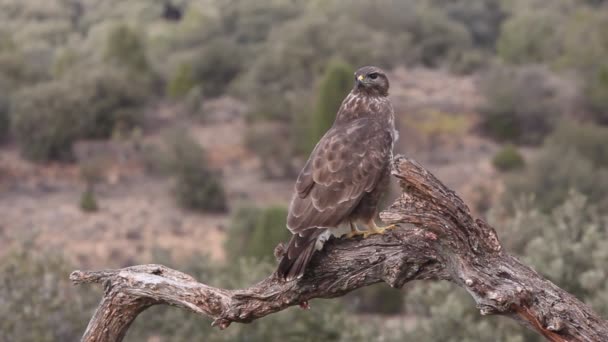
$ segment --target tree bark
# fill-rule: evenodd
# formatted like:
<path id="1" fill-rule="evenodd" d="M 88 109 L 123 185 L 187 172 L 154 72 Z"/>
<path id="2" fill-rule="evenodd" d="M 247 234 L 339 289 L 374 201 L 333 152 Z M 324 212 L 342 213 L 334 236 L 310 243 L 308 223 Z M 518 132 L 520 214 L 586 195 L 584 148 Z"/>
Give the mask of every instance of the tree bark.
<path id="1" fill-rule="evenodd" d="M 504 251 L 493 228 L 482 220 L 473 218 L 468 208 L 456 194 L 415 161 L 399 156 L 394 162 L 393 174 L 400 180 L 403 192 L 393 205 L 380 215 L 384 222 L 400 224 L 399 228 L 382 235 L 376 235 L 366 238 L 342 238 L 329 240 L 322 251 L 315 254 L 303 278 L 292 282 L 282 282 L 273 273 L 257 284 L 245 289 L 231 290 L 212 287 L 198 282 L 190 276 L 160 265 L 140 265 L 116 270 L 94 271 L 74 271 L 70 277 L 74 283 L 102 283 L 106 291 L 83 336 L 82 341 L 121 341 L 138 314 L 152 305 L 165 304 L 177 306 L 214 319 L 213 325 L 225 329 L 233 322 L 247 323 L 294 305 L 307 306 L 310 299 L 338 297 L 356 289 L 380 282 L 399 288 L 409 281 L 421 279 L 450 281 L 466 289 L 474 299 L 482 315 L 497 314 L 508 316 L 542 335 L 549 341 L 608 341 L 608 324 L 589 307 Z"/>

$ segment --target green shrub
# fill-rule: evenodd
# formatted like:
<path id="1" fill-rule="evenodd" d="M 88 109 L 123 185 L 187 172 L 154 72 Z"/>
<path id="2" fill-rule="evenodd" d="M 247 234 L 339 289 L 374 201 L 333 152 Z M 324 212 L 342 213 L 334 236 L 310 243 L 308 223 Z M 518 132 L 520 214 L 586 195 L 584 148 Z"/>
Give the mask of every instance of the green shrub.
<path id="1" fill-rule="evenodd" d="M 600 126 L 592 124 L 586 124 L 569 121 L 563 121 L 557 128 L 553 134 L 548 137 L 545 143 L 545 147 L 553 147 L 564 150 L 572 150 L 582 157 L 588 160 L 597 168 L 608 168 L 608 140 L 608 127 Z"/>
<path id="2" fill-rule="evenodd" d="M 537 159 L 530 163 L 523 175 L 513 175 L 508 181 L 505 196 L 508 201 L 513 201 L 527 194 L 532 194 L 538 206 L 547 211 L 561 204 L 568 195 L 571 190 L 575 190 L 588 196 L 592 201 L 604 207 L 608 205 L 605 195 L 608 190 L 608 168 L 596 169 L 591 162 L 572 150 L 564 150 L 557 148 L 546 148 Z"/>
<path id="3" fill-rule="evenodd" d="M 219 39 L 206 43 L 196 55 L 196 59 L 192 63 L 192 67 L 193 77 L 195 81 L 201 88 L 203 94 L 207 97 L 214 97 L 223 94 L 230 84 L 240 72 L 243 66 L 243 62 L 240 49 L 234 42 L 224 39 Z"/>
<path id="4" fill-rule="evenodd" d="M 105 60 L 125 67 L 129 70 L 139 73 L 146 73 L 150 71 L 150 66 L 146 54 L 146 50 L 142 40 L 135 30 L 125 25 L 117 25 L 109 33 L 107 37 L 105 49 Z"/>
<path id="5" fill-rule="evenodd" d="M 82 194 L 80 200 L 80 207 L 82 211 L 87 212 L 94 212 L 98 210 L 98 207 L 97 202 L 95 198 L 94 190 L 89 188 L 87 188 Z"/>
<path id="6" fill-rule="evenodd" d="M 495 66 L 486 71 L 480 81 L 480 89 L 486 101 L 479 109 L 481 116 L 481 128 L 485 134 L 499 141 L 505 141 L 529 144 L 539 144 L 547 134 L 551 132 L 555 123 L 561 114 L 560 98 L 560 89 L 552 81 L 547 71 L 538 67 L 511 68 L 503 66 Z"/>
<path id="7" fill-rule="evenodd" d="M 88 74 L 74 74 L 64 79 L 42 83 L 19 92 L 11 102 L 11 121 L 13 132 L 20 144 L 23 155 L 29 159 L 41 161 L 56 160 L 72 160 L 72 144 L 79 138 L 109 138 L 116 126 L 133 127 L 140 122 L 141 107 L 145 102 L 145 97 L 141 92 L 137 82 L 130 80 L 125 76 L 111 70 L 102 69 Z"/>
<path id="8" fill-rule="evenodd" d="M 546 141 L 537 157 L 529 163 L 522 174 L 515 174 L 508 178 L 504 200 L 509 204 L 528 194 L 533 195 L 536 205 L 547 212 L 562 204 L 572 190 L 582 193 L 603 210 L 608 208 L 608 200 L 605 195 L 608 191 L 608 157 L 605 150 L 608 128 L 582 125 L 571 122 L 565 122 Z"/>
<path id="9" fill-rule="evenodd" d="M 1 143 L 7 140 L 10 129 L 9 113 L 9 109 L 8 100 L 2 95 L 0 95 L 0 143 Z"/>
<path id="10" fill-rule="evenodd" d="M 175 187 L 173 192 L 179 206 L 187 209 L 208 212 L 224 212 L 227 208 L 227 201 L 226 196 L 220 176 L 206 165 L 204 152 L 200 145 L 187 134 L 176 132 L 169 137 L 168 165 L 172 174 L 175 178 Z"/>
<path id="11" fill-rule="evenodd" d="M 80 75 L 79 79 L 75 80 L 76 75 L 72 75 L 64 82 L 70 82 L 78 93 L 87 111 L 79 114 L 80 127 L 80 138 L 109 138 L 117 128 L 130 129 L 142 123 L 143 107 L 148 99 L 146 92 L 146 84 L 131 78 L 118 70 L 108 69 L 102 69 L 86 75 Z"/>
<path id="12" fill-rule="evenodd" d="M 543 12 L 533 11 L 531 10 L 514 15 L 507 19 L 502 26 L 501 34 L 497 44 L 497 49 L 498 55 L 508 62 L 518 64 L 551 62 L 556 60 L 556 57 L 560 55 L 561 47 L 562 46 L 559 28 L 563 20 L 563 16 L 552 9 L 549 9 Z"/>
<path id="13" fill-rule="evenodd" d="M 65 82 L 54 81 L 33 86 L 17 94 L 11 104 L 11 124 L 14 135 L 20 144 L 21 152 L 26 158 L 38 161 L 59 160 L 69 160 L 73 158 L 72 151 L 72 144 L 80 135 L 78 124 L 81 119 L 81 115 L 87 111 L 86 104 L 81 99 L 78 93 L 78 89 L 74 89 Z"/>
<path id="14" fill-rule="evenodd" d="M 292 236 L 286 227 L 287 209 L 280 206 L 272 206 L 265 208 L 259 208 L 251 206 L 241 206 L 236 210 L 231 219 L 228 231 L 228 236 L 225 247 L 230 259 L 242 257 L 253 257 L 257 259 L 269 261 L 273 259 L 274 248 L 281 242 L 286 242 Z"/>
<path id="15" fill-rule="evenodd" d="M 501 26 L 507 15 L 502 5 L 494 0 L 431 0 L 430 2 L 437 7 L 442 9 L 447 14 L 448 18 L 465 26 L 470 35 L 475 46 L 486 49 L 494 49 L 501 32 Z"/>
<path id="16" fill-rule="evenodd" d="M 501 171 L 510 171 L 523 168 L 525 164 L 525 161 L 523 157 L 514 145 L 510 144 L 507 144 L 497 152 L 492 161 L 495 168 Z"/>
<path id="17" fill-rule="evenodd" d="M 354 81 L 353 73 L 354 73 L 353 67 L 341 61 L 336 60 L 328 64 L 318 88 L 317 95 L 316 105 L 311 118 L 310 127 L 310 131 L 309 151 L 311 151 L 319 140 L 332 125 L 335 119 L 338 110 L 343 100 L 352 88 Z"/>
<path id="18" fill-rule="evenodd" d="M 84 161 L 80 165 L 80 177 L 84 182 L 86 187 L 80 198 L 80 208 L 85 212 L 94 212 L 98 210 L 97 202 L 95 196 L 95 187 L 103 178 L 103 167 L 104 165 L 103 160 L 96 158 Z"/>
<path id="19" fill-rule="evenodd" d="M 167 85 L 167 89 L 166 93 L 173 98 L 179 98 L 184 96 L 188 94 L 191 89 L 195 86 L 195 81 L 193 77 L 193 73 L 191 64 L 184 63 L 179 65 L 177 69 L 174 73 Z"/>
<path id="20" fill-rule="evenodd" d="M 604 29 L 608 24 L 608 13 L 584 6 L 580 6 L 569 15 L 563 26 L 564 51 L 559 61 L 563 67 L 576 70 L 582 82 L 582 89 L 581 94 L 585 105 L 596 121 L 602 124 L 608 124 L 608 64 L 605 57 L 608 53 L 608 32 Z"/>
<path id="21" fill-rule="evenodd" d="M 98 291 L 94 291 L 88 286 L 74 287 L 71 283 L 68 276 L 75 268 L 61 255 L 60 251 L 52 251 L 39 247 L 28 241 L 21 246 L 6 251 L 0 258 L 0 271 L 2 275 L 0 282 L 0 317 L 0 341 L 40 342 L 63 341 L 75 341 L 80 339 L 101 295 Z"/>
<path id="22" fill-rule="evenodd" d="M 292 236 L 286 227 L 287 209 L 281 206 L 271 206 L 261 210 L 257 218 L 249 243 L 246 254 L 247 255 L 260 259 L 273 260 L 274 250 L 278 243 L 287 241 Z"/>

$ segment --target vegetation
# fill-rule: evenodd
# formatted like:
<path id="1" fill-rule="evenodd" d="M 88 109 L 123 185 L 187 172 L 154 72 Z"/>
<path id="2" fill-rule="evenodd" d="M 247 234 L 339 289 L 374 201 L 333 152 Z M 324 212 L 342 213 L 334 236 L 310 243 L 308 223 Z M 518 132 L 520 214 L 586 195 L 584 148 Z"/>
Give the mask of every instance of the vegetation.
<path id="1" fill-rule="evenodd" d="M 594 126 L 580 125 L 570 122 L 564 124 L 553 134 L 546 141 L 538 157 L 529 164 L 522 174 L 513 175 L 507 182 L 505 198 L 507 202 L 512 202 L 531 193 L 534 197 L 534 203 L 544 210 L 549 211 L 562 204 L 572 190 L 582 193 L 592 202 L 604 210 L 608 207 L 608 202 L 605 195 L 608 190 L 608 164 L 605 149 L 608 137 L 608 129 Z"/>
<path id="2" fill-rule="evenodd" d="M 120 126 L 127 128 L 137 125 L 140 120 L 140 109 L 146 99 L 139 88 L 124 75 L 111 70 L 99 70 L 85 74 L 71 75 L 64 80 L 56 80 L 43 83 L 18 92 L 12 102 L 11 115 L 12 129 L 21 147 L 24 156 L 30 159 L 42 161 L 55 160 L 72 160 L 72 145 L 76 140 L 84 138 L 109 138 L 114 129 Z"/>
<path id="3" fill-rule="evenodd" d="M 95 185 L 102 181 L 103 175 L 103 161 L 99 159 L 93 159 L 82 162 L 80 166 L 80 175 L 85 184 L 86 187 L 80 198 L 80 208 L 85 212 L 94 212 L 98 210 L 98 207 L 95 195 Z"/>
<path id="4" fill-rule="evenodd" d="M 500 141 L 505 141 L 517 143 L 536 144 L 541 143 L 544 137 L 551 132 L 556 121 L 561 115 L 561 110 L 559 89 L 545 69 L 537 67 L 527 67 L 515 68 L 504 66 L 495 66 L 484 73 L 480 82 L 480 88 L 486 100 L 480 110 L 482 117 L 481 128 L 487 135 Z"/>
<path id="5" fill-rule="evenodd" d="M 80 207 L 82 211 L 87 212 L 94 212 L 98 210 L 98 207 L 97 202 L 95 198 L 95 194 L 93 190 L 88 188 L 82 193 L 80 200 Z"/>
<path id="6" fill-rule="evenodd" d="M 19 340 L 26 342 L 36 342 L 69 341 L 78 340 L 86 327 L 88 317 L 93 314 L 93 309 L 97 305 L 99 293 L 92 292 L 88 287 L 76 288 L 71 284 L 68 276 L 75 266 L 71 264 L 57 251 L 53 251 L 33 245 L 31 241 L 24 241 L 22 246 L 8 251 L 0 257 L 0 271 L 4 275 L 0 281 L 0 300 L 3 304 L 0 308 L 0 313 L 3 318 L 0 322 L 0 340 L 5 341 Z"/>
<path id="7" fill-rule="evenodd" d="M 175 98 L 181 97 L 186 95 L 195 85 L 195 81 L 193 78 L 193 74 L 192 67 L 188 63 L 180 64 L 169 82 L 167 86 L 167 93 L 170 97 Z"/>
<path id="8" fill-rule="evenodd" d="M 319 140 L 332 125 L 335 119 L 337 111 L 345 97 L 353 87 L 354 79 L 353 75 L 354 71 L 353 67 L 340 61 L 334 61 L 328 65 L 324 75 L 319 85 L 316 106 L 311 118 L 310 129 L 309 151 L 311 151 Z"/>
<path id="9" fill-rule="evenodd" d="M 215 171 L 211 170 L 207 164 L 204 152 L 198 143 L 187 135 L 179 132 L 175 132 L 168 139 L 169 148 L 167 164 L 170 172 L 175 178 L 175 183 L 174 194 L 178 204 L 182 207 L 188 209 L 206 212 L 223 212 L 227 210 L 226 195 L 219 175 Z"/>
<path id="10" fill-rule="evenodd" d="M 508 144 L 501 148 L 497 153 L 492 160 L 492 164 L 493 164 L 495 168 L 501 171 L 510 171 L 523 168 L 525 164 L 525 161 L 523 157 L 514 145 Z"/>
<path id="11" fill-rule="evenodd" d="M 237 258 L 241 256 L 254 258 L 258 260 L 270 261 L 274 259 L 273 252 L 275 247 L 281 242 L 287 242 L 291 235 L 286 227 L 287 209 L 281 206 L 272 206 L 265 208 L 258 208 L 246 205 L 237 208 L 231 220 L 228 232 L 225 248 L 230 258 Z"/>
<path id="12" fill-rule="evenodd" d="M 607 316 L 606 234 L 608 202 L 608 17 L 606 0 L 460 0 L 294 1 L 288 0 L 170 1 L 184 13 L 180 20 L 167 21 L 161 14 L 164 2 L 144 0 L 0 1 L 0 142 L 17 145 L 24 157 L 36 162 L 74 162 L 73 145 L 80 140 L 132 136 L 144 137 L 142 153 L 150 170 L 158 177 L 171 177 L 175 185 L 171 193 L 180 207 L 205 213 L 228 211 L 227 197 L 219 170 L 215 170 L 196 141 L 183 131 L 163 141 L 148 141 L 146 134 L 166 129 L 166 122 L 154 115 L 167 104 L 198 116 L 209 99 L 229 95 L 244 101 L 248 116 L 245 145 L 259 157 L 265 178 L 294 178 L 301 162 L 295 155 L 308 152 L 332 123 L 339 104 L 352 85 L 354 68 L 372 63 L 386 69 L 426 67 L 475 76 L 484 103 L 478 108 L 480 133 L 504 145 L 492 161 L 506 182 L 501 204 L 510 215 L 490 207 L 494 188 L 486 188 L 479 208 L 490 212 L 508 249 Z M 404 293 L 379 284 L 354 293 L 344 301 L 312 302 L 312 313 L 294 309 L 245 325 L 235 325 L 220 333 L 195 316 L 179 309 L 155 307 L 145 312 L 129 332 L 129 340 L 213 341 L 320 340 L 335 341 L 376 339 L 442 341 L 534 341 L 538 339 L 504 318 L 481 318 L 467 296 L 447 284 L 424 284 Z M 99 297 L 68 284 L 66 274 L 75 267 L 51 251 L 23 242 L 22 246 L 0 254 L 0 318 L 0 341 L 77 341 Z M 232 212 L 225 249 L 232 265 L 220 265 L 199 255 L 185 262 L 160 253 L 151 261 L 175 266 L 211 284 L 233 288 L 255 282 L 273 270 L 273 248 L 290 237 L 285 227 L 286 209 L 281 206 L 261 207 L 244 206 Z M 428 109 L 423 120 L 400 114 L 403 124 L 428 138 L 426 145 L 469 135 L 469 115 L 454 115 L 447 109 Z M 376 313 L 417 315 L 413 330 L 380 329 L 361 322 Z M 85 211 L 97 210 L 94 186 L 100 179 L 99 169 L 80 164 L 85 187 L 79 205 Z M 539 148 L 524 161 L 519 151 L 520 144 Z M 349 308 L 367 316 L 354 318 L 347 314 Z"/>
<path id="13" fill-rule="evenodd" d="M 4 96 L 0 95 L 0 143 L 1 143 L 7 140 L 9 131 L 10 129 L 9 114 L 8 107 L 9 109 L 8 100 Z"/>
<path id="14" fill-rule="evenodd" d="M 106 45 L 105 59 L 135 73 L 146 73 L 150 71 L 150 67 L 146 55 L 145 47 L 139 35 L 131 28 L 125 25 L 118 25 L 111 30 L 108 35 Z"/>

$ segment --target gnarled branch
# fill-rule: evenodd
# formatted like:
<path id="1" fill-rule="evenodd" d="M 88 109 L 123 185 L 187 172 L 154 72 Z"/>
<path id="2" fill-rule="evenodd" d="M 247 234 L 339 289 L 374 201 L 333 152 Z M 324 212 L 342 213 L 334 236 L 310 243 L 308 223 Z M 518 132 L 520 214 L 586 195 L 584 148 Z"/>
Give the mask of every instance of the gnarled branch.
<path id="1" fill-rule="evenodd" d="M 493 228 L 483 221 L 473 218 L 468 208 L 457 195 L 416 162 L 400 156 L 395 160 L 393 173 L 401 182 L 404 194 L 380 216 L 385 222 L 403 224 L 400 228 L 383 235 L 377 235 L 364 239 L 334 239 L 327 242 L 322 252 L 316 253 L 303 278 L 293 282 L 281 282 L 274 274 L 247 289 L 231 290 L 212 287 L 198 282 L 190 276 L 160 265 L 140 265 L 116 270 L 94 271 L 74 271 L 70 277 L 74 283 L 103 283 L 105 288 L 104 296 L 84 334 L 82 341 L 121 341 L 136 316 L 151 305 L 164 304 L 177 306 L 214 319 L 213 325 L 223 329 L 233 322 L 246 323 L 294 305 L 307 305 L 307 301 L 314 298 L 331 298 L 340 296 L 359 288 L 383 281 L 397 288 L 414 279 L 448 280 L 466 289 L 475 300 L 482 314 L 499 314 L 511 317 L 552 341 L 603 341 L 608 335 L 608 322 L 602 319 L 587 306 L 504 251 Z"/>

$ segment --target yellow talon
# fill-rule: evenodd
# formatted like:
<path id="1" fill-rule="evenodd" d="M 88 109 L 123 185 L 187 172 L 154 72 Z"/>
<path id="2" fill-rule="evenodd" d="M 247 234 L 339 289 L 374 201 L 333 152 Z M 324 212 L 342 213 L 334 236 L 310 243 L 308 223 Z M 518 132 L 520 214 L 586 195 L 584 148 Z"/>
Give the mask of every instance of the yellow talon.
<path id="1" fill-rule="evenodd" d="M 366 233 L 363 231 L 361 231 L 357 229 L 356 224 L 355 224 L 351 221 L 350 223 L 349 221 L 351 232 L 346 235 L 346 238 L 351 238 L 359 235 L 363 235 Z"/>
<path id="2" fill-rule="evenodd" d="M 378 227 L 373 220 L 371 222 L 368 226 L 368 230 L 367 230 L 363 233 L 363 237 L 366 238 L 372 235 L 379 234 L 384 234 L 386 230 L 393 229 L 399 226 L 393 224 L 383 227 Z"/>

